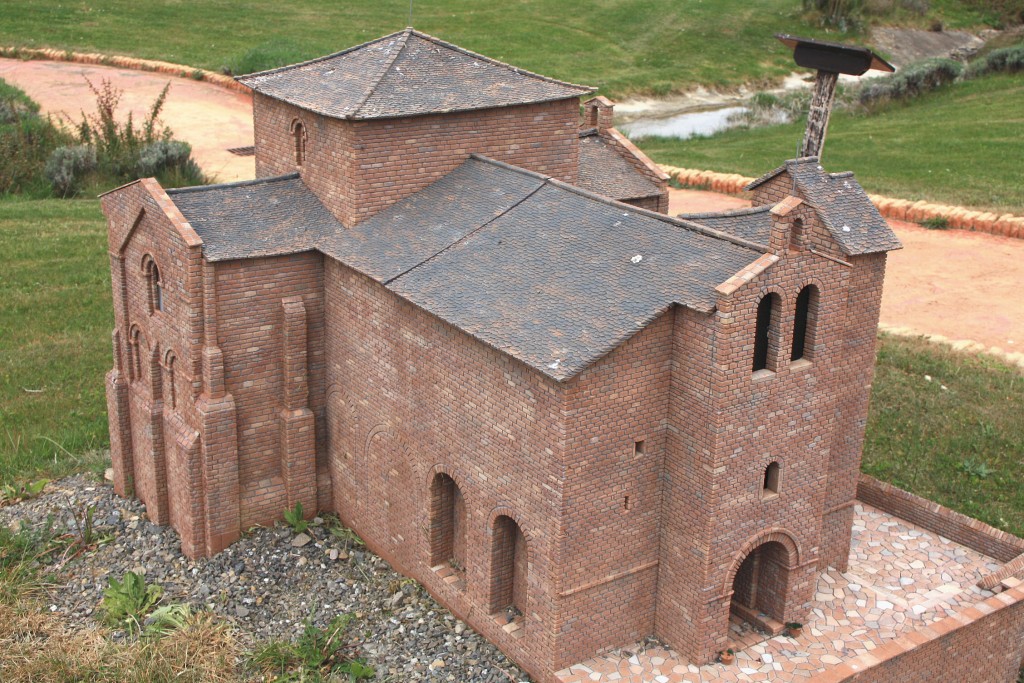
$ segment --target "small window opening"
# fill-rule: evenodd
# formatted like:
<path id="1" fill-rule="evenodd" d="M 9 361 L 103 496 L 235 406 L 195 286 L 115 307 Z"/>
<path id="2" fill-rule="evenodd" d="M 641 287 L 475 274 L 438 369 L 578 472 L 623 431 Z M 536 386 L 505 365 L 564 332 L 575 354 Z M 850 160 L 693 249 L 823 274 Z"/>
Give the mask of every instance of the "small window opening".
<path id="1" fill-rule="evenodd" d="M 778 345 L 776 325 L 777 311 L 780 306 L 780 297 L 776 294 L 772 293 L 763 297 L 758 305 L 756 317 L 753 362 L 752 368 L 754 372 L 762 370 L 774 370 L 773 360 L 775 356 L 771 351 L 772 347 Z"/>
<path id="2" fill-rule="evenodd" d="M 150 255 L 145 255 L 143 262 L 143 269 L 147 285 L 148 302 L 150 313 L 157 311 L 163 311 L 163 299 L 161 278 L 158 266 Z"/>
<path id="3" fill-rule="evenodd" d="M 778 495 L 779 491 L 780 471 L 780 466 L 778 462 L 772 462 L 766 468 L 764 473 L 762 493 L 763 497 L 772 497 Z"/>
<path id="4" fill-rule="evenodd" d="M 639 440 L 634 442 L 634 456 L 637 457 L 645 455 L 645 440 Z"/>
<path id="5" fill-rule="evenodd" d="M 811 359 L 815 332 L 818 303 L 817 288 L 811 284 L 801 290 L 797 298 L 794 319 L 794 326 L 791 356 L 791 360 Z"/>
<path id="6" fill-rule="evenodd" d="M 529 550 L 525 536 L 516 522 L 508 516 L 501 515 L 495 520 L 492 532 L 490 597 L 489 601 L 491 613 L 502 613 L 509 624 L 514 622 L 518 625 L 505 630 L 515 637 L 522 636 L 522 617 L 527 613 L 528 600 L 527 589 L 528 584 Z"/>
<path id="7" fill-rule="evenodd" d="M 129 342 L 129 346 L 130 356 L 129 361 L 130 379 L 135 380 L 141 377 L 140 339 L 140 331 L 138 327 L 134 326 L 130 329 Z"/>
<path id="8" fill-rule="evenodd" d="M 624 510 L 629 512 L 630 508 L 630 497 L 631 496 L 627 495 L 624 498 Z"/>

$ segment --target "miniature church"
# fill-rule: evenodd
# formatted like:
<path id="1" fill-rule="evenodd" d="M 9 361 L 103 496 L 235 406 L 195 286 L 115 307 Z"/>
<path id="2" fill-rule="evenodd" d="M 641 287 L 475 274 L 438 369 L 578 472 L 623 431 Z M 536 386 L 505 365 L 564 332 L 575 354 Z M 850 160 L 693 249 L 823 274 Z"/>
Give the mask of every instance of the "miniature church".
<path id="1" fill-rule="evenodd" d="M 254 91 L 256 180 L 171 190 L 145 178 L 105 194 L 116 324 L 106 384 L 116 491 L 143 500 L 151 520 L 176 528 L 186 555 L 209 557 L 234 542 L 247 527 L 281 520 L 284 509 L 334 512 L 376 551 L 541 680 L 596 653 L 655 635 L 697 664 L 727 646 L 730 614 L 773 632 L 806 616 L 819 573 L 847 563 L 887 252 L 900 244 L 850 173 L 828 173 L 812 155 L 787 161 L 750 185 L 754 207 L 736 212 L 669 217 L 666 175 L 611 126 L 613 104 L 589 88 L 540 76 L 408 29 L 335 54 L 238 79 Z"/>

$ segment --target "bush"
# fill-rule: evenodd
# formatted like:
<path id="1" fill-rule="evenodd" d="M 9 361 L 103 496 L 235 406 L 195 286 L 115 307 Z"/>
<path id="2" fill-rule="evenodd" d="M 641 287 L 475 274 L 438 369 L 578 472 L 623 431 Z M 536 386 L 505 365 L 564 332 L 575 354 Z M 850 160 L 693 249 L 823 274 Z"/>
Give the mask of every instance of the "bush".
<path id="1" fill-rule="evenodd" d="M 70 142 L 70 136 L 52 123 L 49 118 L 39 116 L 39 105 L 30 99 L 24 92 L 0 79 L 0 195 L 17 193 L 44 196 L 49 194 L 49 186 L 45 179 L 44 170 L 47 160 L 56 147 Z"/>
<path id="2" fill-rule="evenodd" d="M 80 192 L 85 176 L 95 170 L 97 166 L 96 151 L 94 147 L 87 145 L 59 146 L 51 154 L 45 165 L 44 173 L 54 192 L 58 196 L 64 198 L 75 196 Z"/>
<path id="3" fill-rule="evenodd" d="M 1024 70 L 1024 45 L 1019 45 L 994 50 L 983 57 L 978 59 L 969 66 L 965 78 L 975 78 L 986 74 L 999 72 L 1008 73 L 1014 73 Z"/>
<path id="4" fill-rule="evenodd" d="M 865 0 L 803 0 L 804 11 L 813 16 L 823 25 L 836 28 L 843 32 L 851 31 L 855 32 L 860 30 L 863 26 L 862 11 Z"/>
<path id="5" fill-rule="evenodd" d="M 940 58 L 928 60 L 911 65 L 891 76 L 873 79 L 864 84 L 860 92 L 860 103 L 870 106 L 889 101 L 907 100 L 953 82 L 963 73 L 963 65 L 953 60 Z"/>

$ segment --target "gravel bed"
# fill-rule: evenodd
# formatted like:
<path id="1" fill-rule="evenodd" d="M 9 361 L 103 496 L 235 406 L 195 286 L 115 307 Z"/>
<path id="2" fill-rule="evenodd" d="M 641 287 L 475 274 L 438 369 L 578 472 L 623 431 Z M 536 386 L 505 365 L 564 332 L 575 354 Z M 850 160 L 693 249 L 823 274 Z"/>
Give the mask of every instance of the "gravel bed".
<path id="1" fill-rule="evenodd" d="M 54 576 L 47 597 L 49 610 L 64 617 L 71 625 L 92 625 L 109 576 L 119 578 L 127 571 L 145 572 L 147 581 L 164 586 L 164 603 L 181 602 L 222 615 L 235 626 L 241 640 L 251 645 L 267 639 L 295 638 L 309 616 L 320 627 L 342 612 L 357 615 L 348 632 L 359 639 L 360 654 L 376 669 L 378 681 L 457 681 L 461 683 L 507 683 L 531 679 L 490 643 L 432 599 L 419 584 L 401 575 L 373 553 L 332 536 L 319 518 L 309 527 L 305 546 L 288 527 L 256 528 L 216 557 L 191 561 L 180 552 L 178 535 L 172 528 L 153 525 L 145 517 L 145 506 L 138 501 L 119 498 L 110 485 L 84 473 L 49 484 L 40 497 L 0 509 L 0 523 L 13 528 L 23 523 L 40 528 L 51 515 L 55 529 L 76 533 L 75 517 L 93 506 L 95 535 L 109 539 L 96 549 L 72 558 L 57 558 L 42 570 Z M 114 631 L 112 638 L 123 638 L 125 634 Z"/>

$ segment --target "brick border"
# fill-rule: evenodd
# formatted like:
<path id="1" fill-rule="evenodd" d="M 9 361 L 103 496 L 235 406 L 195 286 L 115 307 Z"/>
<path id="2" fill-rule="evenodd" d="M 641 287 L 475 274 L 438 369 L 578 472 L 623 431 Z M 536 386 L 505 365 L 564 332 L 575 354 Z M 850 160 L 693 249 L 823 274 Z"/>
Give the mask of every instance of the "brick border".
<path id="1" fill-rule="evenodd" d="M 857 488 L 857 499 L 879 509 L 997 560 L 1003 563 L 1010 563 L 1024 552 L 1024 540 L 1006 532 L 867 475 L 861 473 Z"/>
<path id="2" fill-rule="evenodd" d="M 934 218 L 945 218 L 951 228 L 990 233 L 997 235 L 1024 239 L 1024 217 L 1008 213 L 1001 214 L 973 210 L 957 206 L 891 198 L 886 196 L 869 194 L 868 196 L 884 217 L 911 222 L 920 222 Z M 681 168 L 660 164 L 661 169 L 684 186 L 709 187 L 713 191 L 735 194 L 743 193 L 743 188 L 756 179 L 736 174 L 719 173 L 711 171 Z"/>
<path id="3" fill-rule="evenodd" d="M 0 46 L 0 57 L 28 60 L 47 60 L 99 65 L 161 73 L 177 77 L 212 83 L 223 88 L 246 94 L 252 93 L 250 88 L 237 81 L 233 77 L 199 68 L 163 61 L 97 53 L 85 53 L 47 48 L 31 48 L 8 46 Z"/>

